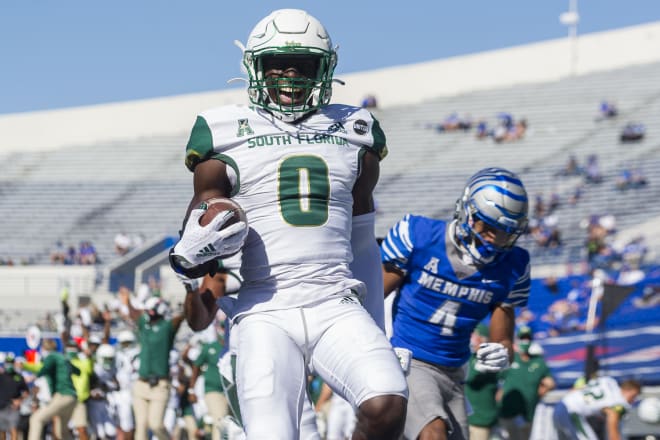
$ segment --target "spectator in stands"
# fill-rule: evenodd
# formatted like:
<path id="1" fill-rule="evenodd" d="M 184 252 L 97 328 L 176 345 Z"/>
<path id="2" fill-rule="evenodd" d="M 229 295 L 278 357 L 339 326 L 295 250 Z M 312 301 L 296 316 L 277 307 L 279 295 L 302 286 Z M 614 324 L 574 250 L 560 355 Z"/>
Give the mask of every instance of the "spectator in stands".
<path id="1" fill-rule="evenodd" d="M 649 249 L 645 242 L 645 238 L 642 236 L 634 237 L 634 238 L 625 244 L 620 252 L 621 259 L 629 269 L 639 269 L 648 253 Z"/>
<path id="2" fill-rule="evenodd" d="M 627 123 L 623 129 L 620 135 L 620 142 L 623 143 L 640 142 L 645 136 L 646 132 L 646 128 L 644 124 L 638 123 Z"/>
<path id="3" fill-rule="evenodd" d="M 457 112 L 454 112 L 449 115 L 441 122 L 432 126 L 436 131 L 441 132 L 450 132 L 462 130 L 463 131 L 467 131 L 471 129 L 472 125 L 472 120 L 470 116 L 460 117 Z"/>
<path id="4" fill-rule="evenodd" d="M 53 264 L 65 264 L 67 256 L 67 251 L 65 247 L 59 239 L 56 243 L 55 248 L 50 254 L 50 262 Z"/>
<path id="5" fill-rule="evenodd" d="M 373 109 L 377 108 L 377 98 L 372 94 L 367 94 L 363 99 L 361 103 L 361 107 L 368 109 Z"/>
<path id="6" fill-rule="evenodd" d="M 587 261 L 591 268 L 605 268 L 609 267 L 610 263 L 617 258 L 616 252 L 611 245 L 608 238 L 610 234 L 614 232 L 616 228 L 616 223 L 613 216 L 605 215 L 607 216 L 592 216 L 587 227 L 587 239 L 586 243 L 587 255 Z"/>
<path id="7" fill-rule="evenodd" d="M 78 253 L 79 259 L 80 264 L 85 265 L 93 265 L 98 263 L 98 258 L 97 253 L 95 248 L 90 241 L 81 241 L 80 244 Z"/>
<path id="8" fill-rule="evenodd" d="M 507 139 L 508 129 L 505 125 L 501 124 L 499 124 L 493 129 L 492 134 L 493 139 L 496 143 L 500 143 L 505 141 Z"/>
<path id="9" fill-rule="evenodd" d="M 643 288 L 642 296 L 634 299 L 634 303 L 635 307 L 640 308 L 650 308 L 660 306 L 660 286 L 656 285 L 648 285 Z"/>
<path id="10" fill-rule="evenodd" d="M 129 235 L 122 231 L 121 231 L 115 235 L 114 240 L 114 248 L 116 253 L 120 256 L 126 255 L 132 248 L 132 241 Z"/>
<path id="11" fill-rule="evenodd" d="M 581 200 L 584 190 L 583 185 L 579 185 L 575 187 L 573 192 L 568 199 L 569 204 L 574 205 L 575 205 Z"/>
<path id="12" fill-rule="evenodd" d="M 69 245 L 67 249 L 67 250 L 64 262 L 65 265 L 74 265 L 79 263 L 79 258 L 76 247 L 73 245 Z"/>
<path id="13" fill-rule="evenodd" d="M 492 135 L 488 127 L 488 123 L 484 120 L 479 120 L 476 126 L 476 138 L 479 139 L 484 139 Z"/>
<path id="14" fill-rule="evenodd" d="M 566 176 L 578 176 L 583 174 L 584 170 L 580 165 L 575 155 L 571 154 L 566 164 L 563 169 L 559 173 L 559 175 Z"/>
<path id="15" fill-rule="evenodd" d="M 49 403 L 35 411 L 30 418 L 29 440 L 42 440 L 42 436 L 45 425 L 51 421 L 53 417 L 58 416 L 60 421 L 55 427 L 54 435 L 58 439 L 69 440 L 73 438 L 67 426 L 76 404 L 76 393 L 70 376 L 80 372 L 68 360 L 65 356 L 57 351 L 57 342 L 53 339 L 46 339 L 42 342 L 43 362 L 38 372 L 38 377 L 47 377 L 49 381 L 52 397 Z"/>
<path id="16" fill-rule="evenodd" d="M 498 124 L 506 129 L 506 131 L 510 130 L 514 125 L 514 118 L 512 114 L 508 112 L 501 112 L 497 114 Z"/>
<path id="17" fill-rule="evenodd" d="M 465 395 L 472 409 L 472 413 L 468 415 L 469 431 L 469 436 L 470 440 L 489 440 L 493 426 L 497 423 L 498 413 L 496 399 L 499 378 L 497 373 L 485 372 L 480 372 L 475 369 L 476 360 L 476 351 L 482 343 L 488 342 L 489 330 L 487 325 L 480 323 L 476 328 L 472 335 L 471 341 L 472 355 L 468 363 L 467 377 L 465 383 Z"/>
<path id="18" fill-rule="evenodd" d="M 583 326 L 583 322 L 581 314 L 581 308 L 580 304 L 568 300 L 564 298 L 560 298 L 552 303 L 548 309 L 548 312 L 540 318 L 543 322 L 549 326 L 548 332 L 550 336 L 558 336 L 563 333 L 580 330 Z"/>
<path id="19" fill-rule="evenodd" d="M 561 204 L 561 200 L 560 195 L 556 192 L 552 192 L 550 196 L 550 201 L 548 202 L 548 206 L 547 210 L 548 214 L 553 214 L 553 212 L 557 209 L 558 209 Z"/>
<path id="20" fill-rule="evenodd" d="M 576 439 L 595 440 L 603 437 L 598 437 L 588 422 L 587 418 L 596 415 L 604 415 L 606 435 L 609 440 L 621 438 L 620 425 L 621 417 L 626 411 L 631 409 L 631 405 L 639 395 L 641 391 L 641 384 L 634 380 L 626 380 L 619 385 L 614 378 L 606 376 L 589 380 L 584 387 L 570 391 L 555 407 L 553 418 L 559 440 L 572 440 Z"/>
<path id="21" fill-rule="evenodd" d="M 528 124 L 527 120 L 523 118 L 515 122 L 515 124 L 508 130 L 505 141 L 516 141 L 522 139 L 526 133 L 528 128 Z"/>
<path id="22" fill-rule="evenodd" d="M 500 425 L 509 433 L 509 440 L 526 440 L 530 438 L 533 419 L 537 404 L 547 393 L 555 387 L 555 383 L 549 368 L 543 358 L 543 351 L 540 345 L 533 342 L 532 330 L 528 327 L 523 327 L 519 329 L 514 360 L 510 368 L 500 373 L 503 380 L 499 408 Z"/>
<path id="23" fill-rule="evenodd" d="M 536 194 L 535 197 L 533 216 L 538 219 L 542 219 L 546 213 L 546 206 L 542 194 Z"/>
<path id="24" fill-rule="evenodd" d="M 539 221 L 538 219 L 531 219 L 529 226 L 529 232 L 537 245 L 544 248 L 554 249 L 558 247 L 562 244 L 561 237 L 561 233 L 558 226 L 558 218 L 554 215 L 549 215 Z"/>
<path id="25" fill-rule="evenodd" d="M 615 103 L 607 100 L 602 100 L 599 105 L 598 111 L 598 115 L 596 117 L 596 121 L 615 118 L 618 114 L 618 109 Z"/>
<path id="26" fill-rule="evenodd" d="M 170 352 L 173 347 L 175 336 L 184 318 L 184 314 L 178 314 L 168 320 L 169 309 L 168 304 L 159 297 L 151 297 L 145 302 L 144 309 L 136 309 L 131 302 L 129 291 L 124 289 L 119 292 L 122 303 L 128 311 L 129 317 L 136 322 L 141 349 L 139 357 L 139 378 L 136 382 L 133 389 L 133 406 L 135 417 L 135 440 L 146 440 L 149 429 L 158 440 L 169 440 L 169 434 L 164 424 L 164 417 L 169 397 L 170 387 L 169 364 Z"/>
<path id="27" fill-rule="evenodd" d="M 616 180 L 616 188 L 621 191 L 624 191 L 628 189 L 634 189 L 639 188 L 644 186 L 648 183 L 646 177 L 639 168 L 624 168 L 619 175 Z"/>
<path id="28" fill-rule="evenodd" d="M 603 178 L 599 165 L 598 156 L 594 154 L 587 157 L 587 163 L 585 169 L 585 179 L 586 183 L 590 183 L 597 184 L 602 182 Z"/>

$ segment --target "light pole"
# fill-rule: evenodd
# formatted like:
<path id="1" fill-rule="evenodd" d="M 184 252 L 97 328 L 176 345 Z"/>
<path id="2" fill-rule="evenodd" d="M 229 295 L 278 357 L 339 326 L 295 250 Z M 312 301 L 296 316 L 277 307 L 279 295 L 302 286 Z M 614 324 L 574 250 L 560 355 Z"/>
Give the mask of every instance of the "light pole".
<path id="1" fill-rule="evenodd" d="M 568 27 L 569 58 L 569 75 L 572 76 L 576 74 L 577 70 L 578 55 L 577 44 L 577 26 L 579 22 L 578 5 L 578 0 L 569 0 L 569 10 L 560 14 L 559 19 L 561 24 Z"/>

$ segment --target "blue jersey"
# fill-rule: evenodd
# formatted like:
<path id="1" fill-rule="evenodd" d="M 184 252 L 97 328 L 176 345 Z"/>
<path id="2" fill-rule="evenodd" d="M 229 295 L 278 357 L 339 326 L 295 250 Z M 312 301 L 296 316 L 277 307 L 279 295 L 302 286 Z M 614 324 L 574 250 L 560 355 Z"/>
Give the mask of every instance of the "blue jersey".
<path id="1" fill-rule="evenodd" d="M 443 221 L 419 216 L 407 215 L 389 231 L 381 246 L 382 261 L 399 269 L 405 277 L 393 306 L 393 335 L 391 339 L 393 346 L 406 348 L 412 351 L 414 358 L 430 363 L 451 367 L 462 366 L 470 357 L 470 337 L 475 327 L 498 305 L 517 307 L 526 307 L 530 288 L 530 259 L 527 251 L 519 247 L 515 247 L 496 261 L 488 265 L 478 266 L 466 263 L 455 245 L 449 231 L 454 226 Z"/>

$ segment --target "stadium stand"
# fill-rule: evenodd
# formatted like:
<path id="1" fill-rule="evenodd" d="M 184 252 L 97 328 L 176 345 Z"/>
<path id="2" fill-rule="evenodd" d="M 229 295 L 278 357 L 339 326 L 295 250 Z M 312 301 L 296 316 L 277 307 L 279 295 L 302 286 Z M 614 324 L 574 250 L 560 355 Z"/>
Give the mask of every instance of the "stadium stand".
<path id="1" fill-rule="evenodd" d="M 660 64 L 656 63 L 540 84 L 477 92 L 425 102 L 418 105 L 377 110 L 377 114 L 387 131 L 390 156 L 383 162 L 381 182 L 376 192 L 378 206 L 377 235 L 383 235 L 392 223 L 406 212 L 451 218 L 451 208 L 466 176 L 482 166 L 505 166 L 520 173 L 531 195 L 559 195 L 562 202 L 556 213 L 564 244 L 558 252 L 545 252 L 529 241 L 525 244 L 533 250 L 536 264 L 576 263 L 583 259 L 585 233 L 579 222 L 592 215 L 615 215 L 620 231 L 660 214 L 660 209 L 650 204 L 644 210 L 634 209 L 646 200 L 656 199 L 660 193 L 657 181 L 660 171 L 660 160 L 654 155 L 660 148 L 660 137 L 651 129 L 641 144 L 621 146 L 617 137 L 621 124 L 628 119 L 651 121 L 660 109 L 660 87 L 652 80 L 660 75 Z M 143 234 L 147 239 L 159 235 L 175 235 L 179 227 L 177 223 L 190 197 L 190 176 L 181 163 L 187 134 L 174 135 L 29 153 L 12 153 L 3 158 L 0 179 L 0 214 L 3 220 L 0 256 L 43 264 L 58 240 L 76 244 L 83 240 L 91 240 L 97 248 L 101 260 L 105 265 L 117 257 L 112 252 L 113 237 L 120 231 Z M 516 142 L 496 144 L 489 139 L 476 139 L 472 132 L 437 133 L 423 127 L 454 109 L 493 121 L 499 111 L 508 110 L 530 121 L 530 129 L 524 138 Z M 588 155 L 597 155 L 604 180 L 601 185 L 585 185 L 582 176 L 562 177 L 556 176 L 571 154 L 585 160 Z M 651 183 L 644 188 L 624 193 L 614 191 L 615 178 L 623 167 L 631 164 L 641 167 Z M 615 122 L 595 122 L 593 116 L 601 96 L 608 96 L 620 103 L 620 115 Z M 584 186 L 582 198 L 575 206 L 565 203 L 569 196 L 580 186 Z M 40 236 L 39 240 L 23 240 L 24 236 Z"/>

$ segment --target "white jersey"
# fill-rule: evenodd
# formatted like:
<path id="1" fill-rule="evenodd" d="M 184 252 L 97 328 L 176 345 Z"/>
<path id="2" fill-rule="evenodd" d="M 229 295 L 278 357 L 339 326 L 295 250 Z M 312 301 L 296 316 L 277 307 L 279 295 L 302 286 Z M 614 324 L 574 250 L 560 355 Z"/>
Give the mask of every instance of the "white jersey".
<path id="1" fill-rule="evenodd" d="M 323 298 L 352 289 L 362 294 L 365 286 L 353 277 L 349 267 L 351 261 L 352 189 L 359 174 L 362 155 L 367 148 L 384 157 L 386 153 L 384 135 L 378 123 L 368 111 L 357 107 L 330 104 L 297 124 L 284 123 L 261 109 L 231 105 L 208 110 L 198 117 L 187 147 L 186 165 L 191 169 L 202 160 L 217 159 L 227 163 L 233 188 L 232 198 L 240 204 L 247 213 L 250 230 L 242 254 L 241 274 L 243 282 L 236 307 L 236 314 L 293 307 L 311 303 Z"/>
<path id="2" fill-rule="evenodd" d="M 606 408 L 621 407 L 628 409 L 630 406 L 623 396 L 616 380 L 610 377 L 605 376 L 589 381 L 585 387 L 571 391 L 565 395 L 562 401 L 566 407 L 569 413 L 578 414 L 587 417 L 594 415 Z"/>
<path id="3" fill-rule="evenodd" d="M 136 346 L 131 348 L 117 350 L 116 357 L 116 378 L 120 389 L 124 390 L 128 390 L 132 389 L 133 383 L 138 379 L 139 357 L 140 348 Z"/>

